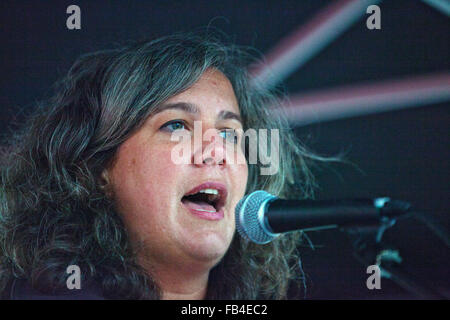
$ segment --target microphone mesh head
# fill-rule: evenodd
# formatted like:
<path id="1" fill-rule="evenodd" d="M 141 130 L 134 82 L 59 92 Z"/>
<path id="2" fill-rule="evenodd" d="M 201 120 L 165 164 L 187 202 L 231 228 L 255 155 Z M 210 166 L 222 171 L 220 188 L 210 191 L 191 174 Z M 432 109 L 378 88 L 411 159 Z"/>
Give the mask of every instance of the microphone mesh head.
<path id="1" fill-rule="evenodd" d="M 269 242 L 278 236 L 265 230 L 258 218 L 260 210 L 265 210 L 264 205 L 267 200 L 274 198 L 274 196 L 264 191 L 260 190 L 252 193 L 240 200 L 236 207 L 235 213 L 236 223 L 236 229 L 243 238 L 259 244 L 264 244 Z"/>

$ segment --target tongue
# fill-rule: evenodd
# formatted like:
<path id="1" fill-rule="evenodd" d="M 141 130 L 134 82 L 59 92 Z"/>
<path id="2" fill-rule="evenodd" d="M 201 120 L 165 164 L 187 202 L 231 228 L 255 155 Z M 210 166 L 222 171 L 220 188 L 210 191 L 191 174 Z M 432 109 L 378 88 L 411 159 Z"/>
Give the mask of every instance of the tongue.
<path id="1" fill-rule="evenodd" d="M 197 210 L 204 211 L 216 212 L 216 210 L 214 206 L 204 201 L 195 201 L 195 202 L 187 200 L 188 199 L 182 199 L 182 203 L 186 205 L 188 208 Z"/>

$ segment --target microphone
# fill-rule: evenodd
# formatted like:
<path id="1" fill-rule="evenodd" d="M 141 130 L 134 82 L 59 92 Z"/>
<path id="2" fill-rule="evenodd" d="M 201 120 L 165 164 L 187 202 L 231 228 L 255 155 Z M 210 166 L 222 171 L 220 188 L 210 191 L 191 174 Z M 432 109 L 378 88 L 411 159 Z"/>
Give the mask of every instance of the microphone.
<path id="1" fill-rule="evenodd" d="M 333 200 L 318 201 L 312 200 L 286 200 L 280 199 L 265 191 L 259 190 L 246 196 L 237 203 L 235 213 L 237 230 L 242 237 L 259 244 L 264 244 L 270 242 L 282 233 L 299 230 L 345 227 L 359 227 L 372 226 L 404 214 L 411 208 L 410 204 L 404 201 L 392 200 L 386 197 L 371 199 Z"/>

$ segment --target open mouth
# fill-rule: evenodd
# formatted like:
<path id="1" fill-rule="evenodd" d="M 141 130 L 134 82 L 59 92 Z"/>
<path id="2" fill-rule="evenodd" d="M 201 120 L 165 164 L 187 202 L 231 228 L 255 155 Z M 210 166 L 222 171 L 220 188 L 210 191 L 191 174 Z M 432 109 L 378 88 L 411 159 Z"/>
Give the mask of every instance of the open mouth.
<path id="1" fill-rule="evenodd" d="M 226 198 L 226 188 L 222 185 L 215 183 L 206 183 L 198 186 L 187 193 L 180 201 L 193 213 L 207 217 L 213 218 L 216 220 L 223 217 L 223 210 Z"/>

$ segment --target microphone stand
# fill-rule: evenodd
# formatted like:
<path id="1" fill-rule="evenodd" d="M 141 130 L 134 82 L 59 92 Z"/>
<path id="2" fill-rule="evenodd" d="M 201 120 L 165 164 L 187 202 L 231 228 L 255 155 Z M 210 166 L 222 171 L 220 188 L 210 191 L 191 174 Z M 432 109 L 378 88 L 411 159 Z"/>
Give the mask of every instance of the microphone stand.
<path id="1" fill-rule="evenodd" d="M 390 279 L 407 291 L 422 299 L 449 299 L 443 295 L 430 288 L 418 283 L 400 265 L 402 260 L 395 248 L 389 247 L 381 241 L 384 231 L 395 224 L 395 219 L 384 217 L 379 225 L 366 227 L 352 227 L 341 229 L 348 234 L 352 240 L 355 258 L 365 266 L 378 264 L 381 272 L 381 277 Z"/>

